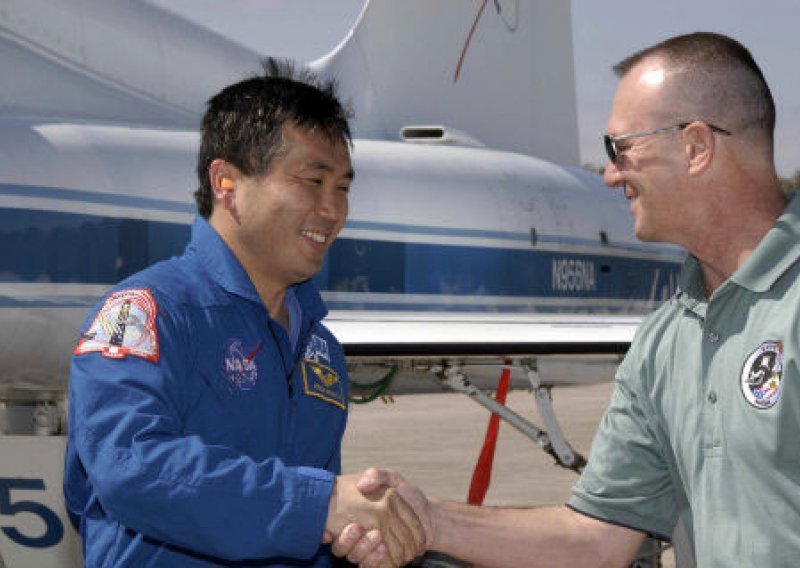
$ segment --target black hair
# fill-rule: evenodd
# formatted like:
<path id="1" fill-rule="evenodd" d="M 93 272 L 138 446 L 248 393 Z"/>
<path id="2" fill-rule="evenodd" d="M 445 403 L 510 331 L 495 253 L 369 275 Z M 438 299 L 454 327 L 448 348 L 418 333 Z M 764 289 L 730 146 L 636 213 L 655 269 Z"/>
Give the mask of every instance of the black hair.
<path id="1" fill-rule="evenodd" d="M 263 73 L 226 87 L 208 101 L 201 125 L 201 141 L 197 162 L 198 188 L 194 194 L 198 212 L 207 219 L 213 210 L 213 196 L 209 174 L 209 165 L 216 159 L 223 159 L 237 167 L 245 175 L 262 175 L 267 172 L 271 162 L 280 152 L 283 146 L 282 129 L 287 123 L 312 132 L 319 132 L 335 143 L 346 142 L 352 146 L 352 138 L 348 121 L 352 114 L 337 98 L 335 80 L 324 81 L 307 69 L 297 68 L 291 61 L 268 58 L 263 61 Z"/>

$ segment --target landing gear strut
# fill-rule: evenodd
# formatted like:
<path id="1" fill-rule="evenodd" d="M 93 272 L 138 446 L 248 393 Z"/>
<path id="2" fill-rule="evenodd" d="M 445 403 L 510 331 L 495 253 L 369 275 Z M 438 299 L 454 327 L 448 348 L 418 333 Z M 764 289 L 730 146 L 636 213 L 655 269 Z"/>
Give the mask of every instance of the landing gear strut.
<path id="1" fill-rule="evenodd" d="M 543 384 L 535 359 L 527 359 L 517 362 L 526 374 L 532 389 L 538 412 L 544 424 L 545 430 L 540 429 L 528 420 L 486 394 L 485 392 L 471 384 L 461 364 L 445 362 L 442 366 L 432 369 L 443 383 L 451 389 L 464 394 L 505 421 L 530 439 L 544 451 L 553 457 L 558 465 L 580 474 L 587 462 L 584 456 L 570 446 L 558 422 L 553 406 L 551 385 Z M 662 566 L 661 555 L 669 546 L 656 539 L 647 538 L 630 568 L 658 568 Z M 455 567 L 464 567 L 468 565 L 458 561 L 438 556 L 428 564 L 428 554 L 416 566 L 434 568 Z"/>

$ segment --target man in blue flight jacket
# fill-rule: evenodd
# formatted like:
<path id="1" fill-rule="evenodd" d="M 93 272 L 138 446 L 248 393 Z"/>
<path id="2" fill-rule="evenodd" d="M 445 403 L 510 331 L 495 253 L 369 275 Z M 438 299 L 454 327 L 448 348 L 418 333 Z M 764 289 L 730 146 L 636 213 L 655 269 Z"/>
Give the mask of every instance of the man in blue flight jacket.
<path id="1" fill-rule="evenodd" d="M 405 563 L 418 553 L 424 537 L 416 516 L 391 488 L 365 498 L 355 487 L 359 475 L 340 475 L 340 444 L 347 417 L 347 376 L 342 347 L 320 321 L 327 311 L 311 278 L 320 270 L 325 254 L 345 223 L 353 172 L 349 153 L 351 141 L 347 112 L 336 98 L 332 84 L 323 84 L 306 72 L 298 79 L 291 65 L 267 60 L 264 74 L 227 87 L 210 100 L 203 120 L 197 169 L 200 188 L 194 193 L 199 211 L 185 255 L 157 264 L 124 280 L 102 299 L 87 320 L 74 353 L 69 384 L 69 429 L 64 490 L 70 511 L 79 517 L 86 566 L 327 566 L 332 562 L 329 547 L 320 543 L 355 519 L 381 536 L 394 563 Z"/>

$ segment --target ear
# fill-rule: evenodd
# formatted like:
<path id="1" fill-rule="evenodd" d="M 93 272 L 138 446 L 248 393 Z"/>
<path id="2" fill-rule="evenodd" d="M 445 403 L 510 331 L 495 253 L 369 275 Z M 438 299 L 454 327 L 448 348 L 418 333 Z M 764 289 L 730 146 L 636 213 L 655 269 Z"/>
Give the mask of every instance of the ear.
<path id="1" fill-rule="evenodd" d="M 218 158 L 211 162 L 208 170 L 209 180 L 214 198 L 215 206 L 219 205 L 227 209 L 233 209 L 235 205 L 234 194 L 237 182 L 242 178 L 241 173 L 235 166 L 224 160 Z"/>
<path id="2" fill-rule="evenodd" d="M 716 149 L 716 138 L 710 127 L 704 122 L 696 121 L 687 126 L 682 132 L 685 155 L 687 162 L 687 173 L 691 176 L 697 176 L 703 174 L 710 166 L 713 160 Z"/>

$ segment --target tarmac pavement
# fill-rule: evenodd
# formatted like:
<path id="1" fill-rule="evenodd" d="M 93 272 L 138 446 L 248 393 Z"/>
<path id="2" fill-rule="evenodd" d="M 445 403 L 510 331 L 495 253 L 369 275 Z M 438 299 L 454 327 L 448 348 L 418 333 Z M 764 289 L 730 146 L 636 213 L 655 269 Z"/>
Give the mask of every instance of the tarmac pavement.
<path id="1" fill-rule="evenodd" d="M 349 424 L 343 441 L 342 459 L 344 473 L 358 472 L 372 465 L 397 470 L 426 493 L 451 500 L 466 501 L 472 474 L 483 444 L 489 413 L 466 396 L 455 393 L 399 394 L 390 405 L 378 400 L 366 405 L 351 405 Z M 501 421 L 490 487 L 485 498 L 485 505 L 534 506 L 565 504 L 578 474 L 560 467 L 532 441 L 506 423 Z M 587 457 L 593 436 L 611 395 L 612 383 L 606 382 L 585 385 L 554 388 L 552 394 L 555 411 L 568 442 L 573 448 Z M 508 392 L 507 405 L 542 429 L 532 394 L 524 389 Z M 675 566 L 672 554 L 669 550 L 662 559 L 665 567 Z"/>

